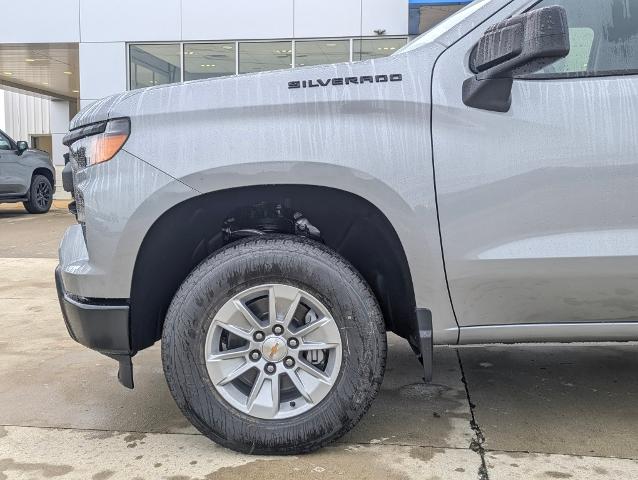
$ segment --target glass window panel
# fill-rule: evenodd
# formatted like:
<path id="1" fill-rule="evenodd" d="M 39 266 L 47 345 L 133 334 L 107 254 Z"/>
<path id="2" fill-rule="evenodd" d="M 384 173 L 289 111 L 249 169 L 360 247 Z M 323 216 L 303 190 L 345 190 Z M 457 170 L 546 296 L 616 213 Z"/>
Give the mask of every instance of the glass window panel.
<path id="1" fill-rule="evenodd" d="M 195 44 L 184 44 L 184 80 L 192 80 L 231 75 L 235 75 L 235 57 L 236 53 L 235 48 L 235 43 Z"/>
<path id="2" fill-rule="evenodd" d="M 373 39 L 355 39 L 353 42 L 353 61 L 373 59 L 385 57 L 392 54 L 406 44 L 406 38 L 375 38 Z"/>
<path id="3" fill-rule="evenodd" d="M 282 42 L 243 42 L 239 44 L 239 73 L 247 73 L 274 70 L 291 68 L 292 64 L 292 41 Z"/>
<path id="4" fill-rule="evenodd" d="M 137 44 L 135 45 L 130 45 L 130 88 L 134 89 L 158 85 L 173 83 L 181 81 L 181 75 L 180 44 L 151 44 L 145 45 Z"/>
<path id="5" fill-rule="evenodd" d="M 350 61 L 350 49 L 349 40 L 322 40 L 320 41 L 297 41 L 295 47 L 295 66 L 306 66 L 346 62 Z"/>
<path id="6" fill-rule="evenodd" d="M 567 13 L 571 47 L 569 55 L 537 72 L 532 76 L 555 77 L 586 76 L 638 72 L 638 1 L 616 0 L 544 0 L 533 8 L 539 8 L 555 5 L 563 6 Z"/>
<path id="7" fill-rule="evenodd" d="M 12 146 L 11 143 L 7 137 L 5 137 L 1 132 L 0 134 L 0 150 L 12 150 Z"/>

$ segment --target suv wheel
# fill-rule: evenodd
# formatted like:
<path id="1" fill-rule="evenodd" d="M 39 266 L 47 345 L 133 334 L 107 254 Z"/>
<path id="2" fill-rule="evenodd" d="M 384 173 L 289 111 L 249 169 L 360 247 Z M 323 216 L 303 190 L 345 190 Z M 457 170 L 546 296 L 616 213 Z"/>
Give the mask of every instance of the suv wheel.
<path id="1" fill-rule="evenodd" d="M 48 178 L 42 175 L 35 175 L 32 179 L 30 187 L 29 198 L 28 202 L 23 202 L 24 207 L 29 213 L 36 214 L 40 214 L 48 212 L 52 204 L 53 198 L 53 188 L 51 183 Z"/>
<path id="2" fill-rule="evenodd" d="M 293 454 L 314 450 L 339 437 L 352 428 L 367 410 L 378 391 L 385 369 L 386 343 L 384 323 L 376 300 L 366 282 L 347 261 L 323 245 L 301 238 L 274 235 L 249 239 L 230 245 L 201 263 L 184 282 L 173 299 L 164 324 L 162 340 L 162 360 L 169 388 L 180 409 L 196 428 L 213 440 L 237 451 L 260 454 Z"/>

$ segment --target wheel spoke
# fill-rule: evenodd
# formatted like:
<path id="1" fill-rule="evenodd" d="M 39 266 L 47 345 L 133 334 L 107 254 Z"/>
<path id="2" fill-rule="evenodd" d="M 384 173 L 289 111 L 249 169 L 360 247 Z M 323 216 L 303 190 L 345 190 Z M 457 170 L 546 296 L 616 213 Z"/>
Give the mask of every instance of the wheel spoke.
<path id="1" fill-rule="evenodd" d="M 271 414 L 273 417 L 276 416 L 279 411 L 280 405 L 280 388 L 279 375 L 276 375 L 270 378 L 271 387 L 271 391 L 272 407 Z"/>
<path id="2" fill-rule="evenodd" d="M 225 330 L 239 337 L 250 341 L 252 338 L 252 332 L 243 329 L 230 324 L 220 322 L 220 326 Z"/>
<path id="3" fill-rule="evenodd" d="M 228 374 L 221 380 L 216 384 L 219 386 L 223 386 L 231 382 L 239 377 L 255 366 L 251 363 L 247 361 L 241 365 L 236 368 Z"/>
<path id="4" fill-rule="evenodd" d="M 311 375 L 323 383 L 330 385 L 331 383 L 329 377 L 325 373 L 313 366 L 305 362 L 300 360 L 297 364 L 300 369 Z"/>
<path id="5" fill-rule="evenodd" d="M 287 311 L 283 321 L 283 327 L 287 328 L 292 320 L 297 309 L 299 305 L 302 295 L 300 291 L 298 291 L 294 298 L 289 306 L 288 311 Z"/>
<path id="6" fill-rule="evenodd" d="M 331 322 L 331 318 L 323 317 L 303 326 L 295 332 L 295 335 L 299 337 L 303 337 L 317 330 L 322 328 Z"/>
<path id="7" fill-rule="evenodd" d="M 247 399 L 246 407 L 248 411 L 252 410 L 254 403 L 260 392 L 263 386 L 264 382 L 266 378 L 266 374 L 262 371 L 260 371 L 253 385 L 249 395 Z"/>
<path id="8" fill-rule="evenodd" d="M 240 311 L 244 317 L 246 319 L 253 329 L 261 329 L 262 325 L 258 318 L 250 311 L 242 301 L 238 300 L 234 300 L 233 303 L 235 305 L 236 309 Z"/>
<path id="9" fill-rule="evenodd" d="M 269 324 L 272 325 L 277 321 L 276 302 L 276 295 L 274 287 L 270 287 L 268 291 L 269 291 L 268 297 L 269 303 L 269 314 L 268 316 L 269 320 Z"/>
<path id="10" fill-rule="evenodd" d="M 305 400 L 309 403 L 314 403 L 312 396 L 310 395 L 298 374 L 297 374 L 296 370 L 292 370 L 287 372 L 290 379 L 295 387 Z"/>
<path id="11" fill-rule="evenodd" d="M 338 343 L 316 342 L 303 342 L 299 345 L 298 350 L 300 351 L 323 350 L 336 348 L 340 346 Z"/>
<path id="12" fill-rule="evenodd" d="M 251 349 L 245 348 L 241 347 L 243 348 L 238 348 L 221 352 L 213 353 L 208 356 L 207 362 L 214 362 L 245 357 Z"/>

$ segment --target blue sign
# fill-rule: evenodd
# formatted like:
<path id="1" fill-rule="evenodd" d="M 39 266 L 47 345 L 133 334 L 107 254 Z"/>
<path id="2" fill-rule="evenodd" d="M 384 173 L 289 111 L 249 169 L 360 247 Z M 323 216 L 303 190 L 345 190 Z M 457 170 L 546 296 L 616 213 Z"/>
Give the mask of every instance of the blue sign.
<path id="1" fill-rule="evenodd" d="M 471 0 L 456 0 L 458 1 L 450 0 L 409 0 L 410 4 L 433 5 L 458 5 L 470 3 Z"/>

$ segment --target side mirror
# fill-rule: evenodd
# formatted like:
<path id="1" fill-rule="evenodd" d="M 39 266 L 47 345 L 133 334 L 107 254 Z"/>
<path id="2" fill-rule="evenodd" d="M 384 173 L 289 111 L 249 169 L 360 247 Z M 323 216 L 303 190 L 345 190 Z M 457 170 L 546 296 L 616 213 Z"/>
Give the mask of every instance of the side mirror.
<path id="1" fill-rule="evenodd" d="M 19 141 L 16 143 L 18 155 L 19 154 L 20 155 L 29 148 L 28 145 L 29 144 L 25 141 Z"/>
<path id="2" fill-rule="evenodd" d="M 470 62 L 476 75 L 463 82 L 463 102 L 470 107 L 500 112 L 508 112 L 511 105 L 511 90 L 514 76 L 533 73 L 568 55 L 570 51 L 569 33 L 566 10 L 558 5 L 534 10 L 501 22 L 489 28 L 481 38 L 470 56 Z"/>

